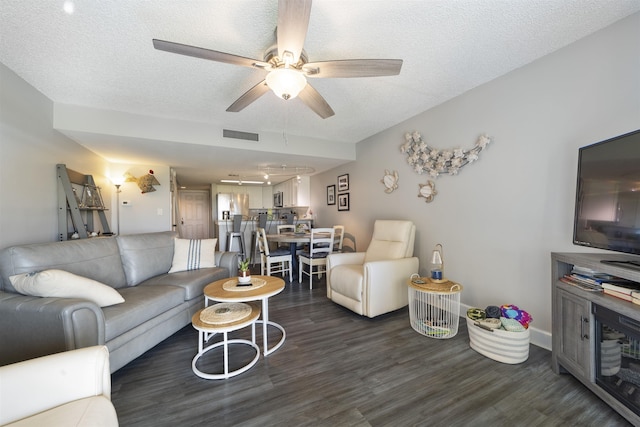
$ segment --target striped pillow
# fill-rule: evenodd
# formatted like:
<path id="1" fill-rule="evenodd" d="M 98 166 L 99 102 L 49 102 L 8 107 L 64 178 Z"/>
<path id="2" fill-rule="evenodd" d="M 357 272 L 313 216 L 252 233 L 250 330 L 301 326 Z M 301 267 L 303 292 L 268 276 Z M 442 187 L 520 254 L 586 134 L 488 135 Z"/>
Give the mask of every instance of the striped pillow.
<path id="1" fill-rule="evenodd" d="M 183 239 L 175 238 L 174 252 L 172 266 L 168 273 L 195 270 L 205 268 L 215 267 L 215 250 L 218 239 Z"/>

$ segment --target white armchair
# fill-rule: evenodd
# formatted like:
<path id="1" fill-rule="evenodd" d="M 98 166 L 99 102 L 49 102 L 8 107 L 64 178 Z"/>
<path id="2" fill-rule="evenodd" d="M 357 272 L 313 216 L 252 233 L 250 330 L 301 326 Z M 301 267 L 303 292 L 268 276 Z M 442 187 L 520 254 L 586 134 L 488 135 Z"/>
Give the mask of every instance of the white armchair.
<path id="1" fill-rule="evenodd" d="M 111 381 L 108 349 L 104 346 L 94 346 L 55 354 L 0 367 L 0 425 L 21 426 L 118 426 L 117 414 L 110 400 L 111 388 Z"/>
<path id="2" fill-rule="evenodd" d="M 377 220 L 374 225 L 372 240 L 366 252 L 342 253 L 333 253 L 327 257 L 327 298 L 361 315 L 373 317 L 404 307 L 408 304 L 408 296 L 407 281 L 412 274 L 418 272 L 419 262 L 418 257 L 412 257 L 414 248 L 415 226 L 411 221 L 385 220 Z"/>

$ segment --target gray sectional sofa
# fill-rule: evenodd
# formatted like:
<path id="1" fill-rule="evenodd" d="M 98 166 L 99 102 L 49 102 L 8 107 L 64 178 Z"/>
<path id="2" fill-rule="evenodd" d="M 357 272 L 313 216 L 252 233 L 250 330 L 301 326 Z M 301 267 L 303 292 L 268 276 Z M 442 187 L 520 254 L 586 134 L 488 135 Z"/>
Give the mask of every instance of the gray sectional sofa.
<path id="1" fill-rule="evenodd" d="M 161 232 L 15 246 L 0 251 L 0 366 L 40 356 L 73 349 L 104 344 L 109 348 L 111 372 L 114 372 L 190 323 L 192 315 L 203 306 L 203 288 L 210 282 L 228 277 L 237 271 L 238 261 L 236 252 L 215 252 L 216 267 L 171 273 L 176 232 Z M 124 299 L 123 303 L 102 307 L 86 299 L 28 296 L 18 293 L 9 280 L 9 276 L 57 268 L 113 287 Z"/>

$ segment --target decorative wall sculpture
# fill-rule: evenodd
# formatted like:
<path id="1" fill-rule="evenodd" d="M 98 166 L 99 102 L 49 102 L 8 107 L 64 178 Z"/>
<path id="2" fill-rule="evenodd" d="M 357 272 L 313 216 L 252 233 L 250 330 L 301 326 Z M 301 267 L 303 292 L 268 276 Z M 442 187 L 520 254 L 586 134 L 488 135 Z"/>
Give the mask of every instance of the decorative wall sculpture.
<path id="1" fill-rule="evenodd" d="M 157 179 L 154 175 L 153 170 L 149 170 L 149 174 L 136 178 L 127 172 L 125 175 L 125 182 L 136 182 L 138 185 L 142 193 L 143 194 L 156 191 L 156 189 L 152 186 L 157 185 L 161 185 Z"/>
<path id="2" fill-rule="evenodd" d="M 414 131 L 413 133 L 406 132 L 405 137 L 405 143 L 400 146 L 401 152 L 407 155 L 407 161 L 412 167 L 415 172 L 419 174 L 427 174 L 433 178 L 437 178 L 440 174 L 457 175 L 459 170 L 466 165 L 478 160 L 480 152 L 484 150 L 491 141 L 490 137 L 483 135 L 479 136 L 474 146 L 467 150 L 459 148 L 445 149 L 438 149 L 431 146 L 426 143 L 418 132 Z"/>

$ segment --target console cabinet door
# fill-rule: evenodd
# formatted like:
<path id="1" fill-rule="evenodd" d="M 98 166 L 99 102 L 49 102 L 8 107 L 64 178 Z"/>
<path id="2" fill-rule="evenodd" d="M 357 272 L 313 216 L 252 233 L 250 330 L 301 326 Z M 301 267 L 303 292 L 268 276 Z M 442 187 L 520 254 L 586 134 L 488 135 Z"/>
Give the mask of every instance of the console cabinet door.
<path id="1" fill-rule="evenodd" d="M 559 347 L 557 351 L 557 362 L 576 376 L 580 376 L 584 380 L 590 381 L 591 377 L 590 348 L 591 343 L 590 306 L 589 301 L 561 289 L 556 289 L 556 307 L 557 311 L 556 316 L 557 321 L 554 325 L 554 334 L 559 334 Z"/>

